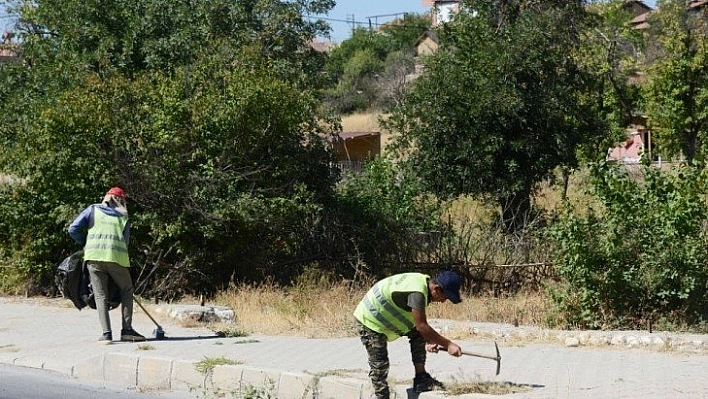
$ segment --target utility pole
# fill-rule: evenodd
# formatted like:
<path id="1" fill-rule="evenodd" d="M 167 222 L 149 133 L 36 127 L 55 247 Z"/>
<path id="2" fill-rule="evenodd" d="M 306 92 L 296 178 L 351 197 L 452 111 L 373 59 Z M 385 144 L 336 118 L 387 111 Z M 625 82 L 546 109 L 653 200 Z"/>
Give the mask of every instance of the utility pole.
<path id="1" fill-rule="evenodd" d="M 346 18 L 348 23 L 350 20 L 351 22 L 351 27 L 352 35 L 353 35 L 355 30 L 356 24 L 355 15 L 353 14 L 347 14 Z"/>
<path id="2" fill-rule="evenodd" d="M 390 14 L 386 14 L 376 15 L 365 17 L 368 19 L 369 23 L 369 29 L 372 30 L 372 25 L 377 25 L 377 29 L 380 25 L 378 21 L 379 17 L 394 17 L 395 20 L 399 16 L 403 15 L 405 20 L 405 18 L 407 13 L 394 13 Z M 372 24 L 372 19 L 374 19 L 374 23 Z"/>

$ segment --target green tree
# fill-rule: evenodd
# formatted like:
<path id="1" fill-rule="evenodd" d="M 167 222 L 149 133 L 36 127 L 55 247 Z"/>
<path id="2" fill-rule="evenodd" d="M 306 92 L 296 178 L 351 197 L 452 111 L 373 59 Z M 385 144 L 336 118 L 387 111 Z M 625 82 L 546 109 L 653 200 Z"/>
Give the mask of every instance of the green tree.
<path id="1" fill-rule="evenodd" d="M 603 122 L 588 104 L 587 92 L 595 77 L 579 66 L 573 56 L 580 46 L 579 35 L 587 17 L 582 2 L 526 1 L 479 1 L 463 2 L 463 9 L 454 22 L 444 25 L 440 33 L 441 49 L 426 62 L 424 74 L 414 84 L 401 106 L 396 107 L 386 123 L 387 128 L 397 133 L 396 142 L 400 153 L 424 183 L 425 187 L 437 195 L 447 197 L 470 194 L 491 198 L 500 206 L 504 223 L 509 233 L 522 228 L 530 210 L 530 198 L 535 184 L 550 176 L 556 166 L 577 163 L 576 149 L 604 130 Z"/>
<path id="2" fill-rule="evenodd" d="M 336 82 L 340 80 L 345 73 L 345 66 L 356 54 L 365 51 L 379 61 L 383 61 L 388 53 L 393 50 L 393 42 L 389 36 L 382 35 L 368 29 L 358 28 L 353 33 L 351 37 L 345 40 L 340 44 L 332 49 L 329 56 L 326 69 L 332 82 Z"/>
<path id="3" fill-rule="evenodd" d="M 383 157 L 367 163 L 365 170 L 360 174 L 349 177 L 338 186 L 339 206 L 343 208 L 343 233 L 353 238 L 352 242 L 362 254 L 370 271 L 380 277 L 390 273 L 409 269 L 411 265 L 421 260 L 424 255 L 431 259 L 430 249 L 425 247 L 431 243 L 420 239 L 433 230 L 439 234 L 448 229 L 439 221 L 443 208 L 437 201 L 421 193 L 419 181 L 406 170 L 401 170 L 394 161 Z"/>
<path id="4" fill-rule="evenodd" d="M 568 210 L 549 228 L 556 268 L 562 278 L 562 282 L 555 292 L 554 297 L 562 310 L 569 327 L 594 328 L 637 328 L 652 320 L 664 319 L 678 325 L 693 324 L 705 319 L 706 282 L 708 271 L 705 266 L 708 259 L 704 222 L 708 216 L 704 199 L 707 180 L 706 169 L 683 167 L 672 170 L 663 170 L 646 166 L 630 174 L 626 168 L 602 163 L 592 165 L 592 192 L 598 200 L 598 206 L 582 215 Z"/>
<path id="5" fill-rule="evenodd" d="M 164 278 L 151 286 L 163 295 L 179 296 L 176 286 L 192 275 L 192 289 L 214 289 L 234 275 L 256 278 L 279 271 L 284 279 L 298 268 L 280 270 L 276 266 L 307 252 L 308 234 L 315 227 L 324 202 L 331 199 L 336 175 L 330 167 L 330 155 L 319 136 L 332 128 L 315 111 L 320 108 L 316 86 L 323 58 L 308 49 L 307 42 L 327 27 L 304 16 L 328 10 L 334 4 L 329 0 L 272 1 L 119 1 L 102 8 L 103 1 L 44 1 L 23 2 L 20 11 L 23 62 L 0 66 L 0 172 L 18 177 L 21 182 L 0 189 L 0 260 L 21 276 L 48 276 L 51 265 L 76 248 L 68 239 L 65 227 L 87 202 L 98 201 L 107 186 L 120 185 L 127 189 L 134 214 L 133 264 L 146 267 L 147 278 Z M 163 264 L 172 264 L 170 270 L 154 271 Z"/>
<path id="6" fill-rule="evenodd" d="M 657 3 L 659 11 L 653 14 L 649 21 L 651 26 L 649 38 L 653 51 L 656 55 L 649 69 L 649 83 L 646 87 L 647 109 L 651 130 L 656 133 L 657 142 L 672 155 L 683 155 L 689 162 L 705 159 L 706 143 L 705 136 L 708 131 L 708 18 L 705 7 L 689 11 L 684 0 L 664 0 Z"/>
<path id="7" fill-rule="evenodd" d="M 420 38 L 431 26 L 431 16 L 427 14 L 406 13 L 403 18 L 394 21 L 381 27 L 382 33 L 391 37 L 394 43 L 395 47 L 398 51 L 404 51 L 413 52 L 415 44 Z"/>
<path id="8" fill-rule="evenodd" d="M 265 58 L 301 67 L 310 63 L 315 54 L 306 44 L 316 37 L 330 30 L 325 21 L 309 19 L 306 15 L 325 13 L 334 6 L 334 0 L 298 0 L 294 1 L 268 0 L 153 1 L 119 0 L 108 2 L 97 0 L 52 0 L 30 1 L 23 0 L 12 7 L 20 14 L 18 28 L 25 52 L 34 63 L 61 57 L 64 62 L 75 61 L 99 71 L 108 67 L 119 68 L 124 74 L 146 69 L 164 70 L 191 63 L 204 52 L 210 52 L 219 47 L 235 49 L 259 43 L 258 53 Z M 2 1 L 13 5 L 14 1 Z"/>
<path id="9" fill-rule="evenodd" d="M 356 29 L 351 37 L 332 50 L 327 61 L 328 76 L 333 87 L 326 94 L 326 101 L 336 112 L 345 113 L 365 109 L 378 105 L 388 105 L 400 89 L 401 77 L 411 73 L 413 70 L 414 44 L 430 26 L 430 19 L 427 15 L 407 14 L 402 18 L 382 26 L 378 32 L 362 28 Z"/>
<path id="10" fill-rule="evenodd" d="M 605 155 L 607 149 L 626 139 L 626 127 L 633 123 L 637 114 L 641 112 L 642 101 L 641 88 L 632 79 L 642 68 L 644 60 L 643 36 L 641 31 L 634 28 L 629 21 L 634 17 L 627 9 L 627 3 L 622 0 L 613 0 L 608 2 L 594 3 L 588 8 L 593 23 L 587 24 L 582 34 L 582 45 L 578 48 L 577 59 L 581 68 L 596 77 L 588 95 L 587 105 L 594 107 L 597 114 L 602 116 L 609 129 L 607 135 L 594 137 L 587 147 L 581 148 L 584 159 L 593 161 Z"/>

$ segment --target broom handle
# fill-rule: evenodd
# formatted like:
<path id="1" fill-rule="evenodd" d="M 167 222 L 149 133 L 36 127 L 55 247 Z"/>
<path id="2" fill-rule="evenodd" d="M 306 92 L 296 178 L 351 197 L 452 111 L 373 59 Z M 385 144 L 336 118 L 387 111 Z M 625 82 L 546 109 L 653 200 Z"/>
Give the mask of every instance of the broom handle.
<path id="1" fill-rule="evenodd" d="M 159 324 L 155 320 L 146 310 L 140 302 L 140 300 L 139 302 L 135 296 L 133 298 L 134 300 L 148 317 L 149 317 L 156 326 L 161 328 Z"/>

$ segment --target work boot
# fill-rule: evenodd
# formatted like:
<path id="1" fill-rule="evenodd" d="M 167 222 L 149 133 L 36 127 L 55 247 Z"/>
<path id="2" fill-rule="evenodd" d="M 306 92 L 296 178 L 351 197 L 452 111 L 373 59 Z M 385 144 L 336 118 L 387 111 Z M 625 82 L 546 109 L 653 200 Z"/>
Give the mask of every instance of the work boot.
<path id="1" fill-rule="evenodd" d="M 416 393 L 420 393 L 424 392 L 431 391 L 436 388 L 444 389 L 444 384 L 437 380 L 433 378 L 428 372 L 417 373 L 414 379 L 413 385 Z"/>
<path id="2" fill-rule="evenodd" d="M 108 332 L 103 333 L 101 337 L 97 341 L 101 344 L 107 345 L 112 343 L 112 334 L 109 330 Z"/>
<path id="3" fill-rule="evenodd" d="M 134 342 L 139 342 L 144 341 L 147 339 L 146 338 L 131 328 L 132 329 L 126 330 L 121 330 L 121 341 Z"/>

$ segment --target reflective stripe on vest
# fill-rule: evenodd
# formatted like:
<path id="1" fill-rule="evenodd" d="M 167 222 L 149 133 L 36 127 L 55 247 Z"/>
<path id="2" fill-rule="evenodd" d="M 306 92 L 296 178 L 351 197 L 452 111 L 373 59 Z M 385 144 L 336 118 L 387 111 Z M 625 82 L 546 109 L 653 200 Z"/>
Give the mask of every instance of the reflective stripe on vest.
<path id="1" fill-rule="evenodd" d="M 84 260 L 89 260 L 111 262 L 117 263 L 122 266 L 126 267 L 130 266 L 128 251 L 127 246 L 124 240 L 123 231 L 127 223 L 127 217 L 123 216 L 116 216 L 108 215 L 99 210 L 94 208 L 93 214 L 94 218 L 94 225 L 88 231 L 86 243 L 84 250 Z"/>
<path id="2" fill-rule="evenodd" d="M 392 301 L 393 292 L 419 292 L 423 294 L 426 307 L 428 303 L 428 275 L 417 273 L 403 273 L 386 278 L 376 283 L 367 293 L 354 311 L 354 316 L 365 326 L 375 331 L 386 335 L 388 341 L 392 341 L 406 334 L 414 328 L 414 321 L 412 312 L 399 307 Z"/>

